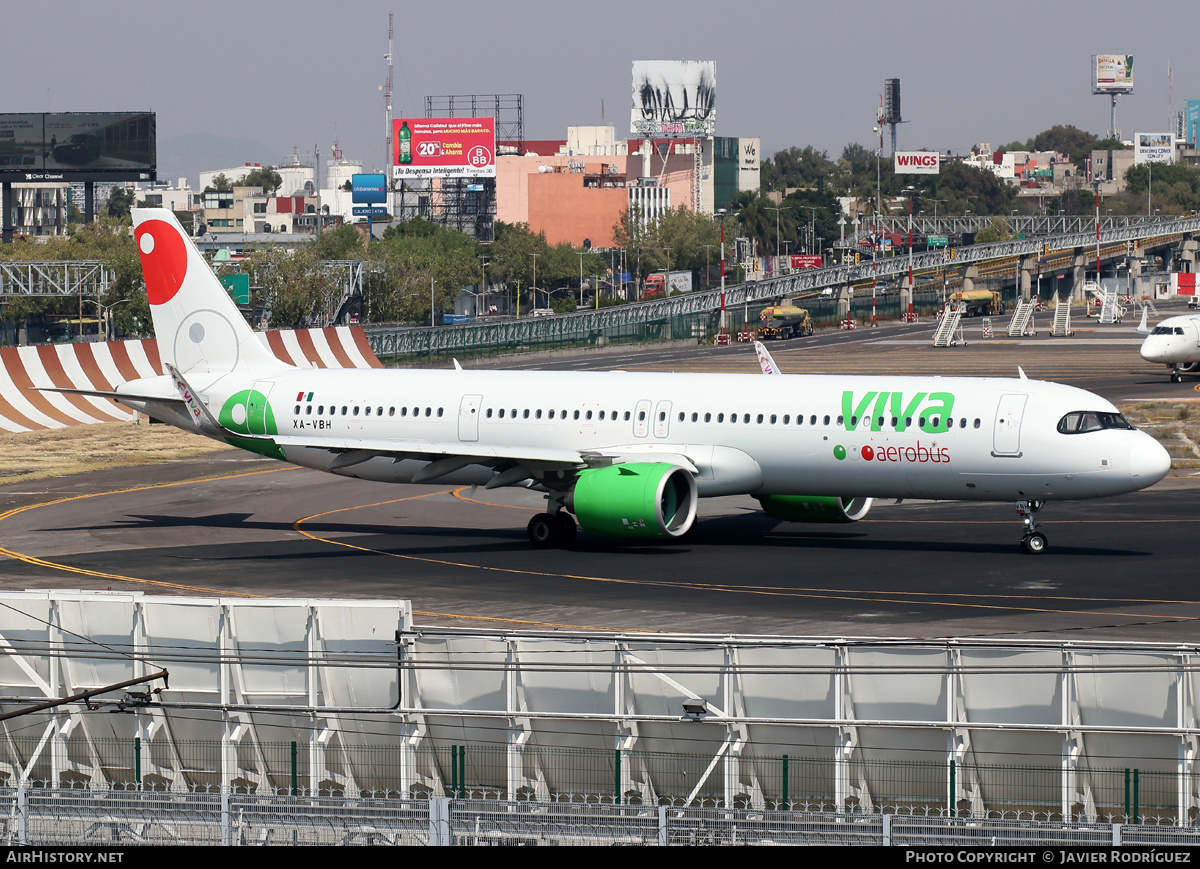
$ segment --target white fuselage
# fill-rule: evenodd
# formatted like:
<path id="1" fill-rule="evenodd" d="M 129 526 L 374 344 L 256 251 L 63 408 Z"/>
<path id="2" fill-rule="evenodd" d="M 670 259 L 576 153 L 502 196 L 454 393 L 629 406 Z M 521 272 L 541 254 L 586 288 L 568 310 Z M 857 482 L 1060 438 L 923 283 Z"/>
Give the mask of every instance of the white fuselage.
<path id="1" fill-rule="evenodd" d="M 453 452 L 454 444 L 476 453 L 488 447 L 618 455 L 684 457 L 694 465 L 700 496 L 786 494 L 985 500 L 1047 500 L 1093 498 L 1138 490 L 1164 477 L 1170 460 L 1159 443 L 1142 432 L 1123 428 L 1063 434 L 1055 426 L 1071 411 L 1117 412 L 1108 401 L 1073 387 L 1027 379 L 644 373 L 348 370 L 289 370 L 256 376 L 193 377 L 193 386 L 215 414 L 250 386 L 267 397 L 274 423 L 276 439 L 286 461 L 348 476 L 390 482 L 410 482 L 431 461 Z M 435 483 L 486 484 L 499 467 L 480 460 L 436 477 Z M 360 445 L 364 457 L 340 467 L 339 457 Z M 381 454 L 395 442 L 406 442 L 405 457 Z M 431 444 L 430 456 L 418 455 L 422 443 Z"/>
<path id="2" fill-rule="evenodd" d="M 1148 361 L 1173 365 L 1185 365 L 1200 362 L 1200 315 L 1185 315 L 1168 318 L 1159 323 L 1145 339 L 1140 349 L 1140 355 Z"/>

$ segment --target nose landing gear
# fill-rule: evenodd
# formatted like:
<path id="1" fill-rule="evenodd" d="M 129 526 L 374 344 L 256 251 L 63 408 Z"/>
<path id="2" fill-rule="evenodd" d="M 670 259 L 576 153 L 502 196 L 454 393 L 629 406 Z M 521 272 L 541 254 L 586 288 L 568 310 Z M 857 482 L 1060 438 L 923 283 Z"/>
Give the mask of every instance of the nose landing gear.
<path id="1" fill-rule="evenodd" d="M 1021 549 L 1028 554 L 1040 554 L 1046 550 L 1048 543 L 1046 536 L 1036 529 L 1038 525 L 1037 517 L 1045 502 L 1033 500 L 1035 501 L 1018 501 L 1016 505 L 1017 513 L 1022 519 L 1025 529 L 1021 542 Z"/>

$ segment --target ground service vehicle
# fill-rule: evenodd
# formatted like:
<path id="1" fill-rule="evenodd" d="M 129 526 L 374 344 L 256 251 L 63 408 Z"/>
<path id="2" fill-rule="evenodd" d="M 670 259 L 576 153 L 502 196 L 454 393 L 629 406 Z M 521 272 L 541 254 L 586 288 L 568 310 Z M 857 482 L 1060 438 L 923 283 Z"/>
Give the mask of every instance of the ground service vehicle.
<path id="1" fill-rule="evenodd" d="M 962 291 L 951 293 L 950 300 L 956 303 L 966 303 L 966 316 L 970 317 L 979 316 L 989 316 L 1005 312 L 1005 306 L 1000 293 L 982 289 Z"/>
<path id="2" fill-rule="evenodd" d="M 786 305 L 764 308 L 760 315 L 761 323 L 758 336 L 762 339 L 785 339 L 813 334 L 814 329 L 811 318 L 807 309 Z"/>

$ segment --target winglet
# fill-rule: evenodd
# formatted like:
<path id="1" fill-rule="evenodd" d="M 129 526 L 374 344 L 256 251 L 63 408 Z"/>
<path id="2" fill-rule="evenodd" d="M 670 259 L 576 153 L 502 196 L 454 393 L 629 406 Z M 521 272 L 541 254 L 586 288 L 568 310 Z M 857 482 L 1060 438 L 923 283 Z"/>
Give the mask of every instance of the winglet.
<path id="1" fill-rule="evenodd" d="M 760 341 L 755 341 L 754 346 L 762 372 L 769 375 L 782 373 L 779 369 L 775 361 L 765 347 Z"/>
<path id="2" fill-rule="evenodd" d="M 1028 380 L 1027 376 L 1023 370 L 1022 366 L 1018 366 L 1019 379 L 1024 380 Z"/>
<path id="3" fill-rule="evenodd" d="M 1151 334 L 1152 330 L 1148 325 L 1148 305 L 1143 305 L 1142 315 L 1140 323 L 1136 330 L 1140 334 Z"/>

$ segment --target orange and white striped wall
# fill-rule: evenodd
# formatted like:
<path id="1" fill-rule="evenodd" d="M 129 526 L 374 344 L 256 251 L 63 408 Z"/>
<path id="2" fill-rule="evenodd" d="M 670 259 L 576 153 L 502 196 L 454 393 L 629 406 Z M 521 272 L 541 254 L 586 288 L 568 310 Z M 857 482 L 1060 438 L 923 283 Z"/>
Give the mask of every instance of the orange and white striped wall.
<path id="1" fill-rule="evenodd" d="M 18 432 L 133 419 L 135 413 L 111 400 L 70 394 L 39 392 L 35 387 L 54 387 L 110 391 L 123 382 L 163 374 L 155 339 L 0 348 L 0 431 Z M 294 366 L 321 368 L 383 368 L 367 342 L 361 326 L 259 333 L 259 337 L 278 359 Z"/>

